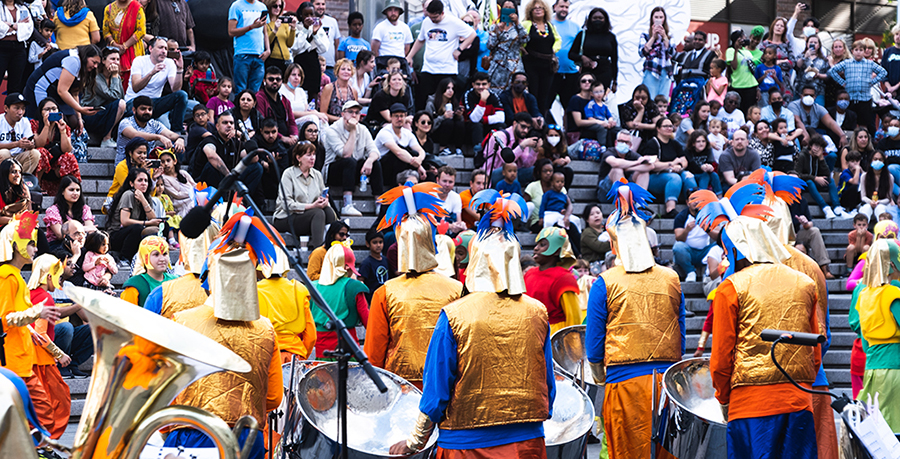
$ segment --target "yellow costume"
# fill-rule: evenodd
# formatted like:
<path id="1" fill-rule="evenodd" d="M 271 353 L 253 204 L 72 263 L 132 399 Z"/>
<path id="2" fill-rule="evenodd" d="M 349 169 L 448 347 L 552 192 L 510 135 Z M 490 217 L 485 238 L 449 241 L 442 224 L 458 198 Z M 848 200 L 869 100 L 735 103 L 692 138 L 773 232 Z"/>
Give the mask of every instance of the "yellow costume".
<path id="1" fill-rule="evenodd" d="M 305 286 L 294 280 L 285 278 L 284 274 L 290 270 L 286 257 L 281 250 L 277 250 L 277 260 L 273 266 L 264 265 L 260 268 L 266 278 L 258 281 L 257 288 L 259 299 L 260 314 L 271 321 L 275 330 L 282 363 L 289 363 L 293 355 L 297 355 L 301 361 L 309 358 L 317 337 L 315 324 L 310 307 L 309 293 Z"/>

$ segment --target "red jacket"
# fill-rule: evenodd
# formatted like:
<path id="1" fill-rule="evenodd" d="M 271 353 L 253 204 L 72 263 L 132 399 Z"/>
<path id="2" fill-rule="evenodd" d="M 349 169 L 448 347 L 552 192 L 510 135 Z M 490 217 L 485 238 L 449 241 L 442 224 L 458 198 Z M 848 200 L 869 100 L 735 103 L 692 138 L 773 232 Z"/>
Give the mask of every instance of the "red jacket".
<path id="1" fill-rule="evenodd" d="M 269 104 L 269 99 L 263 87 L 256 93 L 256 108 L 263 118 L 272 118 L 277 120 L 274 113 Z M 290 102 L 285 96 L 279 94 L 282 103 L 287 117 L 288 136 L 294 136 L 299 135 L 299 130 L 297 126 Z"/>

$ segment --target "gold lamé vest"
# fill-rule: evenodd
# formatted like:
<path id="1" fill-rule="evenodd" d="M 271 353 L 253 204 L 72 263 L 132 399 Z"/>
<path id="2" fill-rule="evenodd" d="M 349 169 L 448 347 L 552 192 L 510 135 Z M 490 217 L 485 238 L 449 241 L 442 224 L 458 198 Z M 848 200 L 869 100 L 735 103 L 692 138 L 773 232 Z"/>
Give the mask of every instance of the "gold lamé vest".
<path id="1" fill-rule="evenodd" d="M 775 366 L 772 361 L 770 351 L 771 344 L 762 340 L 759 334 L 765 329 L 772 329 L 811 333 L 816 331 L 810 329 L 810 315 L 815 314 L 816 285 L 808 276 L 782 264 L 754 264 L 728 277 L 733 284 L 738 298 L 736 341 L 734 353 L 734 369 L 731 382 L 732 386 L 780 384 L 789 382 Z M 776 349 L 776 357 L 785 370 L 798 382 L 813 383 L 817 370 L 814 364 L 814 347 L 782 345 Z"/>
<path id="2" fill-rule="evenodd" d="M 655 265 L 647 270 L 639 273 L 627 273 L 622 266 L 617 266 L 600 274 L 606 284 L 608 314 L 605 347 L 605 365 L 610 366 L 653 361 L 676 362 L 682 359 L 682 342 L 679 321 L 681 290 L 677 274 L 669 268 Z"/>
<path id="3" fill-rule="evenodd" d="M 385 369 L 411 382 L 421 382 L 428 346 L 441 309 L 459 298 L 462 290 L 462 283 L 432 271 L 413 277 L 406 274 L 389 281 L 384 285 L 385 291 L 386 311 L 389 318 L 390 334 L 390 341 L 385 360 Z"/>
<path id="4" fill-rule="evenodd" d="M 816 286 L 817 300 L 817 304 L 818 334 L 826 335 L 826 324 L 825 317 L 828 312 L 828 297 L 827 286 L 823 272 L 816 262 L 810 257 L 788 244 L 784 245 L 792 257 L 782 262 L 786 266 L 790 267 L 799 272 L 805 274 L 813 280 Z"/>
<path id="5" fill-rule="evenodd" d="M 491 426 L 546 421 L 549 413 L 549 398 L 544 347 L 549 327 L 547 311 L 542 303 L 524 294 L 514 297 L 502 296 L 495 293 L 475 292 L 445 307 L 444 311 L 457 344 L 458 354 L 458 378 L 440 428 L 448 430 L 470 429 Z"/>
<path id="6" fill-rule="evenodd" d="M 250 364 L 251 371 L 247 373 L 221 372 L 204 377 L 187 387 L 175 400 L 172 404 L 192 406 L 203 409 L 221 418 L 231 426 L 243 415 L 251 415 L 263 426 L 266 420 L 266 400 L 268 385 L 268 372 L 273 354 L 277 351 L 274 328 L 266 317 L 250 322 L 226 321 L 215 318 L 213 307 L 204 305 L 175 315 L 174 320 L 197 331 L 221 344 L 234 352 Z"/>
<path id="7" fill-rule="evenodd" d="M 171 320 L 176 313 L 197 307 L 204 304 L 209 296 L 201 285 L 200 279 L 195 275 L 190 272 L 178 278 L 167 282 L 162 283 L 162 302 L 161 315 Z"/>

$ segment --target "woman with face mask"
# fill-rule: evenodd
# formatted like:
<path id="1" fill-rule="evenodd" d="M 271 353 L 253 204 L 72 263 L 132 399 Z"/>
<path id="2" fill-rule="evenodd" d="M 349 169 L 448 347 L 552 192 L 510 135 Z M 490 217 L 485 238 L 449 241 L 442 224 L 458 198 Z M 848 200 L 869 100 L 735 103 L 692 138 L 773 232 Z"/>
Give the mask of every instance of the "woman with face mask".
<path id="1" fill-rule="evenodd" d="M 614 92 L 616 88 L 615 84 L 618 74 L 618 47 L 616 35 L 612 31 L 608 13 L 602 8 L 593 8 L 588 15 L 582 31 L 577 34 L 567 57 L 581 67 L 581 72 L 592 72 L 596 79 L 602 82 L 606 88 L 611 88 Z"/>
<path id="2" fill-rule="evenodd" d="M 824 105 L 825 101 L 825 81 L 828 77 L 827 72 L 830 67 L 827 60 L 824 55 L 821 46 L 821 42 L 818 36 L 813 35 L 806 38 L 806 47 L 802 56 L 797 62 L 795 68 L 797 72 L 797 76 L 795 80 L 794 90 L 795 98 L 802 98 L 802 91 L 805 86 L 813 86 L 815 89 L 815 103 L 819 105 Z"/>
<path id="3" fill-rule="evenodd" d="M 563 174 L 565 178 L 565 187 L 570 189 L 574 175 L 574 170 L 569 165 L 571 159 L 568 154 L 568 147 L 563 128 L 557 125 L 551 124 L 546 127 L 543 132 L 543 141 L 538 148 L 538 158 L 546 158 L 550 160 L 554 167 L 554 172 L 559 172 Z"/>
<path id="4" fill-rule="evenodd" d="M 868 171 L 860 176 L 860 195 L 862 203 L 857 211 L 867 216 L 871 220 L 873 216 L 877 217 L 887 211 L 896 218 L 897 212 L 897 207 L 894 203 L 893 184 L 893 178 L 885 164 L 885 155 L 880 151 L 875 151 Z"/>

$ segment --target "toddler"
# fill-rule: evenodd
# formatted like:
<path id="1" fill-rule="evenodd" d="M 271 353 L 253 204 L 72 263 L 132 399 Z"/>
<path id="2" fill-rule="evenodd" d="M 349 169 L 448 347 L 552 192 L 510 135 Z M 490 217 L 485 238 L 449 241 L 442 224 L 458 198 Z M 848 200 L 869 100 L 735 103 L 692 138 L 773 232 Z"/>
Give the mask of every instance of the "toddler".
<path id="1" fill-rule="evenodd" d="M 522 195 L 522 189 L 520 184 L 517 179 L 517 172 L 518 170 L 516 162 L 504 164 L 502 171 L 503 179 L 494 185 L 495 189 L 503 193 L 517 194 Z"/>
<path id="2" fill-rule="evenodd" d="M 719 112 L 719 111 L 722 107 L 722 102 L 721 102 L 717 100 L 711 100 L 710 102 L 709 100 L 710 108 L 710 114 L 709 119 L 713 119 L 712 118 L 717 116 Z"/>
<path id="3" fill-rule="evenodd" d="M 664 116 L 668 116 L 669 101 L 666 96 L 662 95 L 663 94 L 659 94 L 654 97 L 654 102 L 660 114 Z"/>
<path id="4" fill-rule="evenodd" d="M 211 68 L 211 57 L 208 52 L 200 50 L 196 52 L 194 56 L 194 69 L 189 80 L 190 84 L 193 89 L 194 98 L 202 104 L 206 104 L 210 98 L 217 94 L 217 81 L 196 81 L 199 80 L 216 80 L 216 74 Z"/>
<path id="5" fill-rule="evenodd" d="M 574 222 L 577 217 L 572 217 L 573 207 L 572 202 L 564 191 L 565 176 L 560 172 L 555 172 L 551 179 L 551 189 L 543 194 L 539 211 L 539 216 L 543 223 L 542 228 L 557 226 L 568 228 L 570 221 Z"/>
<path id="6" fill-rule="evenodd" d="M 709 118 L 708 123 L 709 133 L 707 137 L 712 151 L 714 162 L 718 164 L 718 160 L 723 151 L 727 146 L 729 142 L 722 132 L 724 131 L 725 125 L 723 121 L 719 119 L 715 119 Z"/>
<path id="7" fill-rule="evenodd" d="M 727 65 L 725 61 L 721 59 L 714 59 L 710 66 L 710 77 L 706 85 L 707 101 L 711 102 L 716 101 L 720 103 L 724 103 L 724 96 L 728 89 L 728 79 L 725 74 L 725 70 Z"/>
<path id="8" fill-rule="evenodd" d="M 609 108 L 605 105 L 604 100 L 607 94 L 603 83 L 599 81 L 595 81 L 592 85 L 591 93 L 592 95 L 592 100 L 588 102 L 583 111 L 584 118 L 589 124 L 581 127 L 582 132 L 587 132 L 592 134 L 601 145 L 605 146 L 609 146 L 617 133 L 610 136 L 617 124 L 616 120 Z"/>
<path id="9" fill-rule="evenodd" d="M 221 113 L 234 108 L 234 104 L 229 99 L 233 89 L 233 80 L 227 77 L 222 77 L 217 84 L 217 88 L 216 97 L 210 97 L 206 103 L 207 108 L 211 111 L 214 118 L 217 118 Z"/>
<path id="10" fill-rule="evenodd" d="M 95 231 L 87 235 L 85 241 L 84 248 L 86 252 L 82 268 L 84 272 L 84 277 L 87 282 L 98 290 L 104 290 L 111 285 L 112 276 L 118 272 L 116 263 L 112 256 L 107 253 L 109 249 L 109 237 L 107 233 L 103 231 Z"/>

